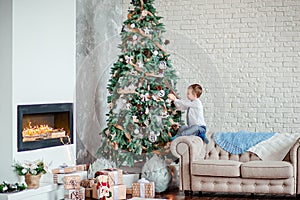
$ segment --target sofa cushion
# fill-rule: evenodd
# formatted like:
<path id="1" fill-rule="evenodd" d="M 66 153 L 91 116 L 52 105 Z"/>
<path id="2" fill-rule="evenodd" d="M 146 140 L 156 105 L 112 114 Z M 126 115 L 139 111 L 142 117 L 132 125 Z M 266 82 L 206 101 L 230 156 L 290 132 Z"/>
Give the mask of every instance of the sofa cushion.
<path id="1" fill-rule="evenodd" d="M 229 160 L 201 160 L 199 161 L 195 161 L 192 163 L 191 170 L 192 175 L 211 176 L 230 177 L 239 177 L 240 175 L 240 166 L 242 163 L 237 161 Z"/>
<path id="2" fill-rule="evenodd" d="M 241 166 L 241 174 L 242 178 L 254 178 L 267 179 L 271 179 L 288 178 L 293 177 L 293 169 L 292 165 L 288 162 L 282 161 L 248 161 L 250 162 L 243 163 Z"/>

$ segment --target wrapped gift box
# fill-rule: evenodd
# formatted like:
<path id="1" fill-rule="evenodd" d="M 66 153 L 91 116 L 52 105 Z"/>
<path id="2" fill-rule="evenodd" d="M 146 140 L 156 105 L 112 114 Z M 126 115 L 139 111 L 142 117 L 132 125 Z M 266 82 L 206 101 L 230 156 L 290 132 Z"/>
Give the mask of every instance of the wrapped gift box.
<path id="1" fill-rule="evenodd" d="M 82 187 L 78 189 L 66 190 L 65 191 L 64 198 L 68 200 L 84 200 L 85 198 L 85 188 Z"/>
<path id="2" fill-rule="evenodd" d="M 65 176 L 64 179 L 64 189 L 67 190 L 79 189 L 80 187 L 80 183 L 81 179 L 79 175 L 72 175 L 68 176 Z"/>
<path id="3" fill-rule="evenodd" d="M 81 184 L 80 185 L 85 188 L 92 188 L 93 185 L 97 183 L 97 179 L 93 178 L 95 179 L 82 179 Z"/>
<path id="4" fill-rule="evenodd" d="M 150 182 L 142 178 L 142 179 L 137 182 L 132 184 L 132 197 L 152 198 L 156 197 L 155 196 L 155 187 L 154 182 Z"/>
<path id="5" fill-rule="evenodd" d="M 108 189 L 110 193 L 111 191 L 112 196 L 108 198 L 105 199 L 108 200 L 113 200 L 126 199 L 126 185 L 122 184 L 123 185 L 116 185 L 110 186 Z M 100 197 L 100 195 L 101 189 L 97 190 L 97 185 L 94 185 L 92 191 L 92 198 L 95 199 L 99 199 Z"/>
<path id="6" fill-rule="evenodd" d="M 95 176 L 100 175 L 108 175 L 109 179 L 108 178 L 109 185 L 122 185 L 123 183 L 123 171 L 119 169 L 106 169 L 104 170 L 103 170 L 96 172 Z"/>
<path id="7" fill-rule="evenodd" d="M 91 187 L 93 188 L 85 188 L 85 197 L 88 198 L 92 198 L 93 190 L 95 189 L 96 191 L 96 186 L 95 188 Z"/>
<path id="8" fill-rule="evenodd" d="M 77 175 L 80 176 L 81 181 L 82 180 L 86 180 L 87 178 L 87 171 L 78 171 L 80 172 L 75 172 L 68 174 L 53 174 L 53 183 L 58 184 L 64 184 L 64 177 L 69 176 Z"/>
<path id="9" fill-rule="evenodd" d="M 78 171 L 86 171 L 87 169 L 87 165 L 85 164 L 81 164 L 83 165 L 79 165 L 67 167 L 63 167 L 52 169 L 52 173 L 55 174 L 66 174 Z"/>

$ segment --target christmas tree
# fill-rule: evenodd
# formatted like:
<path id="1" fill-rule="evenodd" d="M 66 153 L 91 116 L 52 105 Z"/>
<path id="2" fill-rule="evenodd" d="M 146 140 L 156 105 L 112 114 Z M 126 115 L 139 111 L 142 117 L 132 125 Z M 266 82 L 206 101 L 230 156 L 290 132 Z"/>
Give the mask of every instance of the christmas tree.
<path id="1" fill-rule="evenodd" d="M 123 22 L 123 27 L 121 33 L 122 42 L 120 45 L 121 53 L 111 69 L 111 76 L 107 88 L 109 92 L 108 101 L 110 110 L 108 114 L 107 126 L 102 133 L 103 143 L 98 152 L 103 156 L 113 160 L 119 165 L 125 162 L 130 165 L 135 161 L 143 158 L 154 153 L 160 154 L 168 152 L 169 141 L 171 136 L 176 133 L 176 127 L 181 121 L 181 113 L 175 109 L 174 104 L 166 97 L 170 93 L 176 94 L 176 83 L 178 78 L 169 58 L 170 56 L 163 47 L 169 42 L 163 39 L 162 35 L 165 31 L 164 25 L 158 21 L 163 17 L 158 16 L 155 7 L 153 6 L 154 0 L 132 0 L 131 2 L 133 9 L 129 9 L 128 19 Z"/>

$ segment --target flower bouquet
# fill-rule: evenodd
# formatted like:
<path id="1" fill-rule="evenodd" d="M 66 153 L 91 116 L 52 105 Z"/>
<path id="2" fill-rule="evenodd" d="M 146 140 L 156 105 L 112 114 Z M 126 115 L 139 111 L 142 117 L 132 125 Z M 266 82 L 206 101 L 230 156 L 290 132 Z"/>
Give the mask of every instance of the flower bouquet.
<path id="1" fill-rule="evenodd" d="M 16 162 L 13 166 L 18 175 L 23 176 L 25 176 L 25 181 L 29 189 L 35 189 L 39 187 L 39 183 L 40 181 L 41 175 L 47 173 L 47 169 L 45 164 L 44 162 L 40 160 L 37 160 L 33 162 L 26 162 L 24 163 Z"/>
<path id="2" fill-rule="evenodd" d="M 1 184 L 0 185 L 0 193 L 11 192 L 16 192 L 21 191 L 26 189 L 26 186 L 24 184 L 14 183 L 16 184 L 11 184 L 4 182 Z"/>

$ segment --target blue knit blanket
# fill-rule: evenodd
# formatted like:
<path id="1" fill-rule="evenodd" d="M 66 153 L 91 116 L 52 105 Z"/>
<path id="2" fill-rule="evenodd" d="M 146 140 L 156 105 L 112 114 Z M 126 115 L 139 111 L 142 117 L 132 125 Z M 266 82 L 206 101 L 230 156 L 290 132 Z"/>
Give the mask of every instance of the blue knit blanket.
<path id="1" fill-rule="evenodd" d="M 216 143 L 217 144 L 223 149 L 228 152 L 234 154 L 241 154 L 245 152 L 250 148 L 261 142 L 266 140 L 272 137 L 275 133 L 267 132 L 254 132 L 241 131 L 237 132 L 217 132 L 213 134 L 214 139 Z"/>

